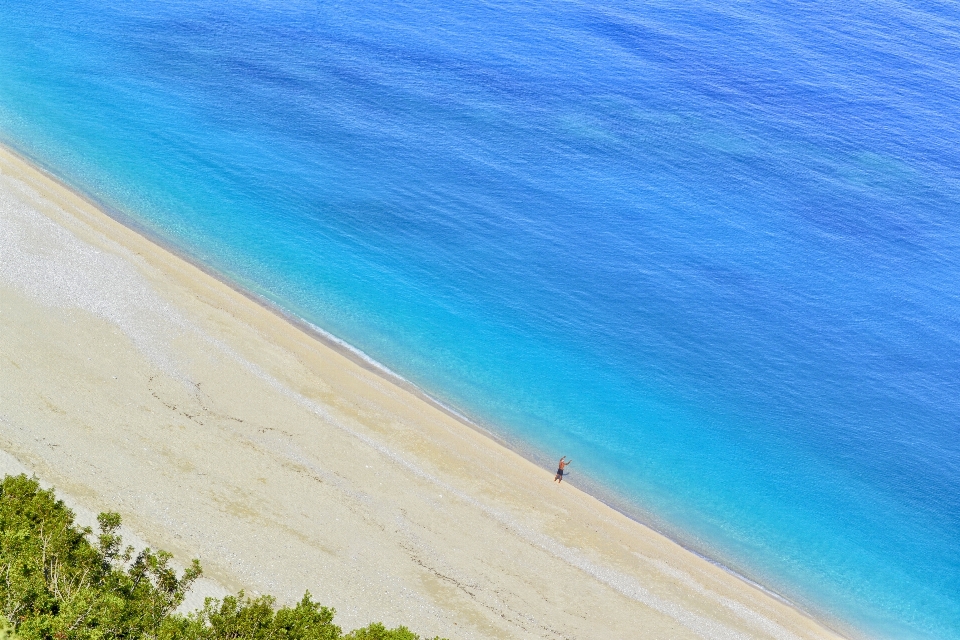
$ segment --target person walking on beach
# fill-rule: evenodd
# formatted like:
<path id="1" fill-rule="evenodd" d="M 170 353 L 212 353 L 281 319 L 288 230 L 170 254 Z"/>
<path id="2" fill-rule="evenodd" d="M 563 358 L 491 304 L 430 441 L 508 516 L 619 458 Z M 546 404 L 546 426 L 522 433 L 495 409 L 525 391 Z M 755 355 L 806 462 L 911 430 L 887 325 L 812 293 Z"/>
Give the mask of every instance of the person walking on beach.
<path id="1" fill-rule="evenodd" d="M 557 482 L 562 482 L 562 479 L 564 472 L 565 467 L 570 464 L 573 460 L 565 460 L 566 456 L 564 456 L 559 460 L 558 470 L 554 480 Z"/>

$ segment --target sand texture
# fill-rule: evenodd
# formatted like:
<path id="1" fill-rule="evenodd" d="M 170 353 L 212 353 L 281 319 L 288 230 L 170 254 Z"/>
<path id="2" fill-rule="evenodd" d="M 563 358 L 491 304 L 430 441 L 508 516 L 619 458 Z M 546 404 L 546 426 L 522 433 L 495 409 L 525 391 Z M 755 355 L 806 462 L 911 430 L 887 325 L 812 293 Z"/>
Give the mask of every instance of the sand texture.
<path id="1" fill-rule="evenodd" d="M 338 609 L 338 622 L 347 629 L 376 620 L 450 638 L 665 638 L 833 638 L 838 636 L 790 607 L 570 486 L 552 483 L 553 472 L 538 467 L 406 389 L 338 351 L 116 221 L 13 154 L 0 150 L 0 449 L 89 512 L 119 510 L 131 531 L 182 560 L 200 557 L 211 593 L 243 589 L 292 601 L 309 589 L 317 600 Z"/>

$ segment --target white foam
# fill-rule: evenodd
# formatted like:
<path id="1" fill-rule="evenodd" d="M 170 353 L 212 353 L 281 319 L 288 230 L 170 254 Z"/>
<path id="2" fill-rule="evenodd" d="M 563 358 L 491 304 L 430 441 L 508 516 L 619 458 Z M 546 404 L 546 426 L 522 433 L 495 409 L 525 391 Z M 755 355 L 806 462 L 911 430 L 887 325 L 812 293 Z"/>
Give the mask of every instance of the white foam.
<path id="1" fill-rule="evenodd" d="M 730 627 L 652 593 L 633 577 L 590 560 L 582 553 L 522 524 L 511 516 L 480 501 L 431 474 L 374 439 L 350 428 L 335 418 L 320 404 L 292 390 L 257 365 L 249 361 L 223 342 L 209 336 L 204 336 L 207 341 L 235 360 L 278 392 L 294 400 L 331 425 L 345 432 L 419 477 L 434 484 L 444 495 L 448 494 L 476 508 L 528 542 L 602 582 L 627 597 L 667 616 L 704 638 L 712 640 L 739 640 L 750 637 Z M 294 458 L 287 448 L 274 446 L 266 441 L 258 441 L 259 445 L 271 448 L 274 452 L 295 462 L 303 462 L 299 455 Z"/>
<path id="2" fill-rule="evenodd" d="M 84 242 L 28 205 L 41 197 L 21 183 L 6 176 L 0 177 L 0 277 L 51 306 L 81 308 L 114 323 L 158 366 L 168 371 L 175 368 L 169 357 L 171 337 L 185 331 L 193 332 L 235 360 L 274 389 L 419 477 L 434 484 L 443 494 L 452 496 L 476 508 L 528 542 L 602 582 L 627 597 L 667 616 L 704 638 L 724 640 L 738 640 L 747 636 L 721 623 L 654 594 L 633 577 L 590 560 L 583 553 L 521 523 L 509 515 L 478 500 L 427 472 L 379 442 L 339 422 L 320 404 L 294 391 L 227 345 L 188 322 L 159 296 L 129 261 L 137 259 L 119 245 L 106 252 Z M 398 379 L 403 379 L 359 350 L 314 326 L 316 331 L 376 368 Z M 259 445 L 273 448 L 280 455 L 291 458 L 291 452 L 264 441 Z M 770 627 L 766 631 L 783 640 L 794 640 Z"/>

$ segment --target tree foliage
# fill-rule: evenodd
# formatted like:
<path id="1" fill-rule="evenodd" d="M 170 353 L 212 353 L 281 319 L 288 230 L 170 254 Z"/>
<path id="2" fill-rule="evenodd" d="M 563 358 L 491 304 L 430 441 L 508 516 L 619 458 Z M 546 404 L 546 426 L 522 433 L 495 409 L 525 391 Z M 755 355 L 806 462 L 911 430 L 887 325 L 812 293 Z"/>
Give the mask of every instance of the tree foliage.
<path id="1" fill-rule="evenodd" d="M 279 607 L 271 596 L 248 597 L 243 593 L 221 599 L 207 599 L 203 609 L 184 615 L 175 612 L 202 571 L 196 559 L 179 576 L 171 565 L 172 555 L 147 548 L 136 554 L 131 546 L 124 547 L 118 532 L 122 520 L 116 512 L 99 515 L 99 533 L 92 542 L 93 531 L 75 526 L 73 513 L 50 491 L 43 490 L 34 478 L 6 476 L 0 486 L 0 639 L 40 640 L 421 640 L 404 626 L 389 630 L 378 622 L 344 635 L 333 621 L 335 611 L 312 601 L 309 591 L 296 605 Z"/>

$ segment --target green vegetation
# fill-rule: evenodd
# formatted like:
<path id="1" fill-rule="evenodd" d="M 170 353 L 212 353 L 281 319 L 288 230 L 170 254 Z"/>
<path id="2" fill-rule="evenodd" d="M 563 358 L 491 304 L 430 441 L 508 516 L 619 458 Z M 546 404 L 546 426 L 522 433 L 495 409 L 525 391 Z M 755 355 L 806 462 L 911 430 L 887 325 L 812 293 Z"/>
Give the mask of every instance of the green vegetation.
<path id="1" fill-rule="evenodd" d="M 378 623 L 344 634 L 333 622 L 335 611 L 312 601 L 309 591 L 297 605 L 278 607 L 271 596 L 247 597 L 242 593 L 219 600 L 207 599 L 202 609 L 186 615 L 176 613 L 191 585 L 202 573 L 197 559 L 180 576 L 170 566 L 171 554 L 147 549 L 135 555 L 131 546 L 124 548 L 117 532 L 121 522 L 119 514 L 107 513 L 99 515 L 99 535 L 91 542 L 92 530 L 75 526 L 73 513 L 50 491 L 42 490 L 36 480 L 21 476 L 3 478 L 0 489 L 0 640 L 104 640 L 108 639 L 163 640 L 421 640 L 405 627 L 389 629 Z"/>

